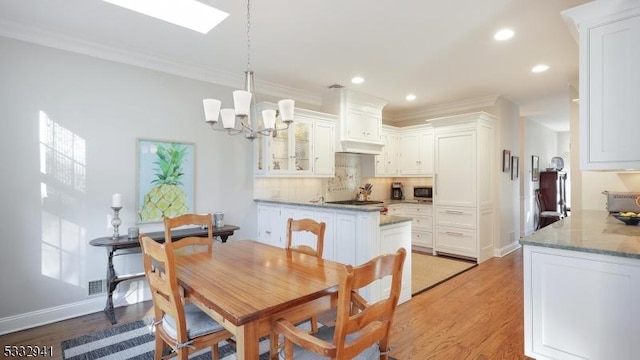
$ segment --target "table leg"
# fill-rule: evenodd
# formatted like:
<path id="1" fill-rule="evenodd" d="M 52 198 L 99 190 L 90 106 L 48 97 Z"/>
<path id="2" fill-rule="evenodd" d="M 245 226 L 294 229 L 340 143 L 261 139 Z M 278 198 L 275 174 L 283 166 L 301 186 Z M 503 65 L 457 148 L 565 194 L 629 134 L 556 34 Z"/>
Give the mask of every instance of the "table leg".
<path id="1" fill-rule="evenodd" d="M 238 327 L 236 337 L 237 359 L 240 360 L 253 360 L 259 358 L 259 338 L 257 328 L 257 320 Z"/>
<path id="2" fill-rule="evenodd" d="M 226 243 L 227 239 L 228 239 L 228 235 L 220 235 L 220 236 L 222 243 Z"/>
<path id="3" fill-rule="evenodd" d="M 104 310 L 108 318 L 112 325 L 117 323 L 115 316 L 114 308 L 113 303 L 113 293 L 118 283 L 114 281 L 116 277 L 115 270 L 113 264 L 113 257 L 115 250 L 111 247 L 107 249 L 108 253 L 107 278 L 107 288 L 108 292 L 106 304 Z"/>

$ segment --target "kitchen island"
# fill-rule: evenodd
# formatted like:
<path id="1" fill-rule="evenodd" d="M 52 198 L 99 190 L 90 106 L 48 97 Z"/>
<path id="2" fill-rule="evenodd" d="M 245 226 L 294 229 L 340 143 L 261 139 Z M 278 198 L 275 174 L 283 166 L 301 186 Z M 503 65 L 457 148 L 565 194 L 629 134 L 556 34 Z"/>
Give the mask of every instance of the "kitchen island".
<path id="1" fill-rule="evenodd" d="M 523 246 L 524 284 L 525 355 L 537 359 L 640 359 L 640 226 L 624 224 L 603 211 L 582 211 L 542 229 L 520 240 Z"/>
<path id="2" fill-rule="evenodd" d="M 284 248 L 286 241 L 286 224 L 288 218 L 307 218 L 326 223 L 323 257 L 343 264 L 360 265 L 381 254 L 394 253 L 402 246 L 410 255 L 411 251 L 411 218 L 397 216 L 381 215 L 382 204 L 376 205 L 346 205 L 321 202 L 300 202 L 284 200 L 268 200 L 256 199 L 258 218 L 258 230 L 257 239 L 262 242 Z M 411 299 L 411 257 L 407 255 L 404 266 L 400 303 Z M 390 288 L 390 280 L 374 283 L 370 288 L 365 290 L 365 296 L 371 301 L 386 295 Z M 302 233 L 299 241 L 306 241 Z"/>

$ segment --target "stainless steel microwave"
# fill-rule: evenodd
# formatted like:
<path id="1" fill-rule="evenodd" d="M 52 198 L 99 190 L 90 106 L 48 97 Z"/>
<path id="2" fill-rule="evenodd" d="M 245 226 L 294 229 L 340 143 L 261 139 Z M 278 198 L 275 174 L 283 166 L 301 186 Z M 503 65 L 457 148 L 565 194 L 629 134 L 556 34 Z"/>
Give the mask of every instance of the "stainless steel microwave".
<path id="1" fill-rule="evenodd" d="M 433 196 L 433 188 L 430 186 L 415 186 L 413 192 L 413 197 L 418 199 L 425 198 L 431 199 Z"/>

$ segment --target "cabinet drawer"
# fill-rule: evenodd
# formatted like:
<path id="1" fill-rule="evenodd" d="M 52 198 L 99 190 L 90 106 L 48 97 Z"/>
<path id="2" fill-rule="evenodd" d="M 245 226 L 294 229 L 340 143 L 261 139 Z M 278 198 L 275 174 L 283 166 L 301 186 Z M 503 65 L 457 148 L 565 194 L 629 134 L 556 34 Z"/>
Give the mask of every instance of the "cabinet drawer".
<path id="1" fill-rule="evenodd" d="M 435 214 L 435 223 L 436 227 L 446 226 L 447 227 L 454 227 L 470 229 L 476 229 L 476 218 L 477 214 L 475 209 L 448 207 L 436 207 Z"/>
<path id="2" fill-rule="evenodd" d="M 432 215 L 433 213 L 433 206 L 429 204 L 405 204 L 404 210 L 405 214 L 405 215 L 413 217 L 427 215 Z"/>
<path id="3" fill-rule="evenodd" d="M 414 215 L 412 222 L 412 229 L 421 230 L 431 230 L 433 227 L 433 220 L 432 216 L 427 216 L 415 217 Z"/>
<path id="4" fill-rule="evenodd" d="M 463 230 L 454 228 L 443 228 L 441 229 L 436 229 L 435 236 L 435 248 L 436 252 L 441 252 L 475 258 L 477 257 L 477 246 L 476 235 L 474 231 Z"/>
<path id="5" fill-rule="evenodd" d="M 394 205 L 388 205 L 387 208 L 387 214 L 389 215 L 400 216 L 404 215 L 403 206 L 404 205 L 398 204 Z"/>
<path id="6" fill-rule="evenodd" d="M 418 231 L 414 230 L 413 229 L 411 239 L 412 237 L 412 245 L 415 245 L 425 247 L 433 248 L 433 233 L 430 231 Z"/>

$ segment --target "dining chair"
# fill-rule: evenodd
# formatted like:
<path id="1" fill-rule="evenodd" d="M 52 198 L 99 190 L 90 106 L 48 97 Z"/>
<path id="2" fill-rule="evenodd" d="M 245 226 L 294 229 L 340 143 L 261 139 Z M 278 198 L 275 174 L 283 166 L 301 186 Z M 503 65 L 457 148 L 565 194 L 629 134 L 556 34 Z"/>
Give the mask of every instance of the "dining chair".
<path id="1" fill-rule="evenodd" d="M 389 345 L 389 335 L 394 313 L 400 296 L 403 266 L 407 251 L 401 247 L 395 254 L 388 254 L 379 256 L 362 265 L 355 267 L 346 264 L 346 271 L 341 275 L 338 293 L 336 325 L 332 327 L 322 326 L 316 334 L 310 334 L 296 327 L 285 319 L 278 319 L 275 324 L 275 332 L 283 335 L 285 340 L 284 349 L 280 351 L 280 358 L 285 360 L 320 359 L 388 359 Z M 388 297 L 369 304 L 358 292 L 359 289 L 387 276 L 391 276 L 391 287 Z"/>
<path id="2" fill-rule="evenodd" d="M 290 217 L 287 222 L 286 239 L 286 244 L 285 249 L 299 252 L 319 258 L 322 258 L 324 245 L 324 236 L 326 228 L 326 223 L 317 221 L 307 218 L 295 220 Z M 309 232 L 315 235 L 315 248 L 305 244 L 294 245 L 294 232 L 300 233 Z M 273 354 L 277 352 L 280 347 L 279 337 L 274 333 L 270 334 L 271 353 Z M 318 331 L 318 324 L 317 315 L 312 315 L 309 320 L 312 334 Z M 330 313 L 327 317 L 331 318 Z"/>
<path id="3" fill-rule="evenodd" d="M 155 360 L 176 356 L 181 360 L 187 360 L 189 353 L 210 347 L 213 360 L 219 359 L 219 350 L 218 343 L 224 340 L 230 339 L 233 335 L 192 303 L 187 303 L 180 293 L 176 276 L 173 243 L 169 241 L 161 244 L 141 233 L 139 239 L 142 248 L 145 274 L 150 287 L 154 309 L 155 335 Z M 171 348 L 172 353 L 167 356 L 162 356 L 167 347 Z"/>
<path id="4" fill-rule="evenodd" d="M 165 242 L 172 242 L 171 239 L 172 230 L 183 226 L 192 225 L 196 225 L 208 228 L 208 237 L 186 237 L 175 242 L 176 246 L 174 247 L 197 246 L 207 246 L 207 250 L 211 252 L 213 241 L 213 226 L 211 214 L 184 214 L 173 218 L 167 217 L 164 218 L 165 235 Z"/>
<path id="5" fill-rule="evenodd" d="M 324 240 L 324 236 L 326 228 L 326 223 L 322 222 L 317 222 L 311 219 L 302 219 L 296 220 L 289 218 L 287 222 L 287 226 L 286 249 L 290 249 L 321 258 L 323 257 Z M 312 232 L 316 238 L 316 245 L 315 249 L 305 244 L 293 245 L 293 232 Z"/>
<path id="6" fill-rule="evenodd" d="M 561 212 L 555 211 L 545 210 L 549 208 L 546 203 L 545 199 L 540 189 L 535 189 L 535 199 L 537 208 L 537 212 L 538 220 L 536 224 L 535 229 L 537 230 L 548 225 L 557 221 L 564 218 L 564 216 Z"/>

